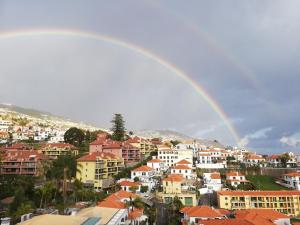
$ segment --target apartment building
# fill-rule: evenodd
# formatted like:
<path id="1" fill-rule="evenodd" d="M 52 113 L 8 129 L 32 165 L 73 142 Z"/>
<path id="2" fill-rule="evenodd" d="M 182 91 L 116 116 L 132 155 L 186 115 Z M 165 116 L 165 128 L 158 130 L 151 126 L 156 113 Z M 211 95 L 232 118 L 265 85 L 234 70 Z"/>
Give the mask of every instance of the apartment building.
<path id="1" fill-rule="evenodd" d="M 300 191 L 295 191 L 281 190 L 279 191 L 222 191 L 218 192 L 218 203 L 220 208 L 231 210 L 254 209 L 272 209 L 290 216 L 300 216 Z"/>
<path id="2" fill-rule="evenodd" d="M 158 158 L 164 161 L 168 167 L 176 166 L 175 165 L 176 163 L 182 160 L 186 160 L 192 162 L 193 162 L 193 150 L 191 149 L 182 150 L 176 149 L 164 148 L 158 150 Z"/>
<path id="3" fill-rule="evenodd" d="M 114 141 L 108 138 L 106 133 L 103 133 L 99 135 L 96 141 L 90 143 L 90 150 L 89 150 L 91 153 L 96 152 L 110 153 L 115 155 L 118 157 L 123 158 L 125 163 L 131 163 L 135 162 L 140 161 L 141 157 L 140 151 L 139 149 L 128 142 L 124 142 Z"/>
<path id="4" fill-rule="evenodd" d="M 70 144 L 66 143 L 51 143 L 43 145 L 40 150 L 37 150 L 41 153 L 42 153 L 50 158 L 48 159 L 56 159 L 60 156 L 63 155 L 72 154 L 76 156 L 77 154 L 78 156 L 78 148 Z"/>
<path id="5" fill-rule="evenodd" d="M 109 153 L 98 152 L 94 152 L 81 157 L 82 158 L 77 159 L 77 166 L 79 171 L 76 175 L 77 179 L 81 180 L 86 186 L 93 187 L 97 190 L 101 190 L 102 189 L 107 188 L 114 184 L 112 177 L 121 171 L 124 167 L 124 160 L 116 155 Z"/>
<path id="6" fill-rule="evenodd" d="M 204 187 L 200 189 L 200 194 L 211 193 L 214 191 L 220 191 L 222 187 L 221 176 L 219 172 L 215 172 L 211 173 L 203 173 L 203 177 Z"/>
<path id="7" fill-rule="evenodd" d="M 260 155 L 252 154 L 250 154 L 246 156 L 245 162 L 246 166 L 258 166 L 262 167 L 266 166 L 265 163 L 265 159 Z"/>
<path id="8" fill-rule="evenodd" d="M 226 159 L 228 152 L 224 153 L 223 150 L 200 150 L 202 151 L 198 151 L 196 155 L 196 167 L 206 169 L 217 169 L 226 168 L 227 166 Z"/>
<path id="9" fill-rule="evenodd" d="M 154 159 L 148 161 L 147 164 L 147 166 L 152 168 L 153 169 L 154 169 L 156 174 L 160 174 L 167 170 L 167 168 L 164 161 L 156 158 L 152 158 Z"/>
<path id="10" fill-rule="evenodd" d="M 142 157 L 145 158 L 149 157 L 153 152 L 157 152 L 158 149 L 156 145 L 150 140 L 137 137 L 135 137 L 127 140 L 126 143 L 130 144 L 135 147 L 138 148 Z"/>
<path id="11" fill-rule="evenodd" d="M 40 153 L 34 150 L 6 150 L 4 154 L 2 154 L 1 158 L 2 158 L 0 166 L 1 170 L 1 174 L 22 175 L 26 175 L 37 176 L 41 174 L 42 174 L 43 170 L 42 162 L 47 159 L 47 157 Z"/>
<path id="12" fill-rule="evenodd" d="M 170 203 L 176 196 L 179 198 L 183 205 L 188 206 L 196 206 L 197 204 L 196 193 L 194 190 L 190 189 L 183 189 L 184 184 L 185 180 L 182 176 L 183 175 L 175 174 L 170 174 L 170 175 L 162 180 L 163 186 L 163 190 L 162 192 L 158 192 L 158 196 L 161 198 L 164 203 Z"/>

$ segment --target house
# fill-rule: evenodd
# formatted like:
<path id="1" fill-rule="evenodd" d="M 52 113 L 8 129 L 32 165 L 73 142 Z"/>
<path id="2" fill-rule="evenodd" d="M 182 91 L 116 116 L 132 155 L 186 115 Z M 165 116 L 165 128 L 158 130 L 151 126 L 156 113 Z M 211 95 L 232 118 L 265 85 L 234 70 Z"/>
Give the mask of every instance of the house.
<path id="1" fill-rule="evenodd" d="M 133 179 L 138 178 L 139 180 L 140 181 L 144 183 L 148 183 L 152 181 L 152 177 L 153 178 L 155 174 L 155 170 L 148 166 L 144 165 L 142 166 L 141 166 L 132 170 L 131 173 L 131 179 Z"/>
<path id="2" fill-rule="evenodd" d="M 289 168 L 296 167 L 297 165 L 297 159 L 294 154 L 295 153 L 289 152 L 279 155 L 273 155 L 267 158 L 267 165 L 271 167 L 284 167 Z M 285 165 L 283 165 L 282 158 L 283 154 L 284 156 L 285 154 L 290 158 L 286 161 Z"/>
<path id="3" fill-rule="evenodd" d="M 216 209 L 212 207 L 206 206 L 193 206 L 191 207 L 185 207 L 180 210 L 180 211 L 183 215 L 183 219 L 182 222 L 187 225 L 200 224 L 204 220 L 214 220 L 219 219 L 217 220 L 222 220 L 227 218 L 226 215 L 229 214 L 229 211 Z"/>
<path id="4" fill-rule="evenodd" d="M 184 165 L 191 168 L 193 167 L 193 163 L 184 159 L 179 161 L 175 164 L 178 165 Z"/>
<path id="5" fill-rule="evenodd" d="M 289 216 L 300 216 L 300 191 L 288 190 L 281 190 L 279 191 L 222 191 L 218 192 L 218 204 L 220 208 L 231 210 L 256 209 L 272 209 L 278 212 L 283 213 Z"/>
<path id="6" fill-rule="evenodd" d="M 140 182 L 136 182 L 128 180 L 123 180 L 119 182 L 119 184 L 122 190 L 130 192 L 133 192 L 134 189 L 136 192 L 140 192 L 141 190 L 141 184 Z"/>
<path id="7" fill-rule="evenodd" d="M 158 196 L 161 198 L 164 203 L 169 203 L 173 201 L 176 196 L 181 201 L 183 205 L 190 206 L 196 206 L 197 204 L 196 191 L 190 188 L 191 189 L 184 189 L 183 186 L 187 186 L 185 184 L 185 180 L 182 175 L 178 174 L 170 174 L 170 175 L 162 180 L 163 186 L 163 190 L 162 192 L 158 192 Z"/>
<path id="8" fill-rule="evenodd" d="M 48 143 L 41 147 L 42 148 L 38 151 L 49 157 L 49 159 L 57 159 L 59 156 L 64 155 L 71 154 L 75 156 L 78 155 L 78 148 L 70 144 L 66 143 Z"/>
<path id="9" fill-rule="evenodd" d="M 300 171 L 296 172 L 294 172 L 285 174 L 282 176 L 283 180 L 284 186 L 297 190 L 300 190 Z"/>
<path id="10" fill-rule="evenodd" d="M 265 165 L 265 159 L 260 155 L 252 154 L 250 154 L 246 156 L 245 164 L 249 167 L 254 166 L 264 167 Z"/>
<path id="11" fill-rule="evenodd" d="M 156 158 L 155 158 L 151 159 L 151 160 L 147 162 L 147 166 L 153 168 L 151 169 L 155 170 L 156 175 L 157 174 L 160 174 L 167 170 L 167 169 L 166 165 L 164 161 Z"/>
<path id="12" fill-rule="evenodd" d="M 236 187 L 241 184 L 244 184 L 249 182 L 250 181 L 246 180 L 245 175 L 239 172 L 230 172 L 226 174 L 226 183 L 231 185 L 232 187 Z"/>
<path id="13" fill-rule="evenodd" d="M 193 162 L 193 151 L 192 149 L 182 150 L 177 149 L 173 148 L 173 149 L 164 147 L 166 148 L 158 149 L 158 159 L 163 160 L 169 168 L 173 166 L 178 162 L 182 160 L 187 160 L 191 162 Z"/>
<path id="14" fill-rule="evenodd" d="M 200 150 L 202 151 L 198 151 L 196 157 L 197 158 L 196 163 L 197 161 L 196 166 L 197 168 L 210 169 L 219 169 L 226 168 L 227 166 L 225 154 L 220 150 Z"/>
<path id="15" fill-rule="evenodd" d="M 219 172 L 214 172 L 212 173 L 203 173 L 203 176 L 204 188 L 201 188 L 200 191 L 201 194 L 210 193 L 214 191 L 220 191 L 222 188 L 221 176 Z"/>
<path id="16" fill-rule="evenodd" d="M 77 167 L 79 171 L 77 172 L 76 177 L 77 179 L 82 181 L 86 187 L 92 187 L 96 190 L 100 190 L 109 187 L 114 184 L 113 176 L 119 173 L 124 167 L 124 160 L 116 155 L 109 153 L 98 152 L 94 152 L 83 156 L 77 159 Z"/>
<path id="17" fill-rule="evenodd" d="M 176 163 L 176 166 L 170 168 L 171 172 L 171 174 L 178 174 L 182 175 L 185 179 L 194 179 L 196 178 L 196 174 L 192 172 L 192 168 L 191 168 L 186 165 L 182 164 L 178 165 Z"/>
<path id="18" fill-rule="evenodd" d="M 121 190 L 117 192 L 113 194 L 112 194 L 102 201 L 98 202 L 97 205 L 98 207 L 107 208 L 122 209 L 126 209 L 126 210 L 128 214 L 122 221 L 123 223 L 121 224 L 130 224 L 139 225 L 143 223 L 141 222 L 146 222 L 148 218 L 145 214 L 144 216 L 144 212 L 142 209 L 138 209 L 132 206 L 131 205 L 131 201 L 132 201 L 140 196 L 137 195 L 123 190 Z M 116 223 L 111 223 L 108 225 L 112 225 Z"/>

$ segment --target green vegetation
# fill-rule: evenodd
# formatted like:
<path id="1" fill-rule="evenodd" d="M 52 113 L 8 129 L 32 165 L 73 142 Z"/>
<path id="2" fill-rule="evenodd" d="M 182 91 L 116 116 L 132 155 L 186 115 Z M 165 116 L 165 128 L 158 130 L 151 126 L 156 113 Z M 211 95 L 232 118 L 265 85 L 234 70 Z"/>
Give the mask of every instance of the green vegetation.
<path id="1" fill-rule="evenodd" d="M 125 122 L 123 119 L 123 116 L 120 114 L 115 114 L 113 120 L 111 121 L 112 125 L 111 131 L 113 132 L 111 136 L 111 139 L 117 141 L 124 141 L 126 139 L 126 135 Z"/>
<path id="2" fill-rule="evenodd" d="M 260 190 L 288 190 L 288 188 L 282 186 L 276 183 L 275 184 L 275 180 L 273 177 L 265 175 L 257 175 L 255 176 L 246 176 L 246 179 L 250 181 L 254 185 L 255 189 Z"/>
<path id="3" fill-rule="evenodd" d="M 83 131 L 82 130 L 75 127 L 73 127 L 71 128 L 65 132 L 64 137 L 65 142 L 73 145 L 77 147 L 80 147 L 83 141 L 84 141 L 85 135 Z"/>

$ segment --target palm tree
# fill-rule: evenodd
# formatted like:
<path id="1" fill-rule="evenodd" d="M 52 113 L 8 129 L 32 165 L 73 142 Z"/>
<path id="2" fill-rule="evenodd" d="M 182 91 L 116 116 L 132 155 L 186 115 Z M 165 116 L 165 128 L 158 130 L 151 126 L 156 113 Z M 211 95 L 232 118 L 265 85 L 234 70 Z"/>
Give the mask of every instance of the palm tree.
<path id="1" fill-rule="evenodd" d="M 39 194 L 41 195 L 40 206 L 38 207 L 42 208 L 44 204 L 44 207 L 46 207 L 49 202 L 53 199 L 53 192 L 55 188 L 55 186 L 53 182 L 51 181 L 47 181 L 42 187 L 38 189 Z"/>

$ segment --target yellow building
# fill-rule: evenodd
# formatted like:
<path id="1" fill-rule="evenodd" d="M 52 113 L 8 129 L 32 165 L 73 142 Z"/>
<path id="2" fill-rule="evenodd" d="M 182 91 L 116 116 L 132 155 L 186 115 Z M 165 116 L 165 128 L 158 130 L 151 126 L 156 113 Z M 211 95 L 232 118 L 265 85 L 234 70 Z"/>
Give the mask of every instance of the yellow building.
<path id="1" fill-rule="evenodd" d="M 135 137 L 125 141 L 129 143 L 133 146 L 139 149 L 140 150 L 140 154 L 145 158 L 147 158 L 153 152 L 157 152 L 157 146 L 151 142 L 151 140 L 141 138 L 137 137 Z"/>
<path id="2" fill-rule="evenodd" d="M 124 167 L 124 160 L 110 153 L 97 152 L 93 152 L 78 159 L 77 164 L 78 171 L 76 175 L 77 179 L 82 181 L 86 186 L 93 187 L 97 190 L 110 187 L 114 183 L 113 176 L 120 172 Z"/>
<path id="3" fill-rule="evenodd" d="M 44 146 L 39 150 L 37 150 L 50 158 L 48 159 L 57 159 L 59 156 L 68 154 L 70 153 L 76 156 L 77 154 L 78 156 L 78 149 L 74 146 L 70 144 L 66 143 L 49 143 Z"/>
<path id="4" fill-rule="evenodd" d="M 280 190 L 282 191 L 222 191 L 218 192 L 218 199 L 219 207 L 230 210 L 251 209 L 259 208 L 268 209 L 272 209 L 285 214 L 292 216 L 300 216 L 300 191 Z"/>
<path id="5" fill-rule="evenodd" d="M 165 203 L 170 203 L 175 197 L 176 196 L 180 199 L 183 205 L 190 206 L 196 206 L 197 204 L 196 192 L 195 191 L 187 190 L 183 190 L 182 185 L 183 187 L 184 178 L 179 174 L 170 174 L 167 178 L 163 179 L 163 191 L 158 193 L 158 195 L 162 200 Z"/>

